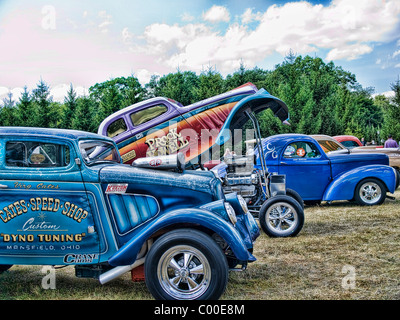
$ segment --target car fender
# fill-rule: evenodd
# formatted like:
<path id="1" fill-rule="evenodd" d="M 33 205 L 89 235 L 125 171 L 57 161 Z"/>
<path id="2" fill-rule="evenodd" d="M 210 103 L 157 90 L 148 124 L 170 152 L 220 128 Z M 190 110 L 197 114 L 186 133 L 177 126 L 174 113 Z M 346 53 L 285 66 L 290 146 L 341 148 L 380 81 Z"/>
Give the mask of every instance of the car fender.
<path id="1" fill-rule="evenodd" d="M 229 245 L 237 259 L 243 261 L 255 261 L 256 259 L 248 250 L 237 229 L 230 223 L 213 213 L 207 210 L 196 208 L 180 209 L 171 211 L 164 214 L 158 219 L 151 221 L 141 228 L 134 231 L 132 238 L 117 251 L 108 261 L 110 265 L 114 266 L 131 265 L 136 259 L 138 253 L 145 242 L 151 235 L 164 228 L 171 225 L 186 223 L 199 225 L 212 230 L 221 236 Z"/>
<path id="2" fill-rule="evenodd" d="M 384 165 L 368 165 L 353 169 L 334 178 L 332 182 L 327 186 L 322 201 L 345 200 L 349 200 L 353 199 L 356 186 L 362 180 L 369 178 L 374 178 L 383 182 L 389 192 L 394 193 L 396 184 L 396 173 L 392 167 Z"/>

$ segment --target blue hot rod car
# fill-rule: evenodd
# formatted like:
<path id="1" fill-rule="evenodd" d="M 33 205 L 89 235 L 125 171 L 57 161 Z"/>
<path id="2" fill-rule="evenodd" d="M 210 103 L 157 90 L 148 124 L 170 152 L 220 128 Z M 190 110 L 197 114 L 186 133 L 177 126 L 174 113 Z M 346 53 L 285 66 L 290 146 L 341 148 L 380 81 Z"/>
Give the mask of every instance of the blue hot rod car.
<path id="1" fill-rule="evenodd" d="M 298 192 L 305 202 L 313 202 L 343 200 L 354 200 L 362 205 L 377 205 L 384 202 L 387 192 L 394 193 L 398 183 L 395 170 L 389 166 L 389 160 L 387 155 L 381 154 L 326 154 L 316 140 L 310 136 L 298 134 L 284 134 L 273 136 L 263 139 L 262 146 L 265 156 L 265 164 L 270 172 L 286 176 L 286 186 Z M 257 157 L 257 165 L 260 166 L 260 157 Z"/>
<path id="2" fill-rule="evenodd" d="M 234 194 L 224 194 L 219 180 L 210 172 L 182 171 L 182 154 L 163 157 L 146 158 L 143 164 L 137 163 L 132 166 L 123 164 L 115 142 L 109 138 L 98 135 L 79 131 L 31 128 L 4 128 L 0 129 L 0 273 L 15 265 L 74 265 L 78 277 L 95 277 L 103 284 L 143 264 L 145 273 L 145 280 L 150 292 L 158 299 L 217 299 L 224 292 L 228 277 L 228 269 L 240 266 L 242 270 L 248 263 L 256 260 L 252 253 L 253 243 L 259 234 L 258 226 L 247 208 L 244 200 Z M 157 169 L 142 168 L 156 164 Z"/>

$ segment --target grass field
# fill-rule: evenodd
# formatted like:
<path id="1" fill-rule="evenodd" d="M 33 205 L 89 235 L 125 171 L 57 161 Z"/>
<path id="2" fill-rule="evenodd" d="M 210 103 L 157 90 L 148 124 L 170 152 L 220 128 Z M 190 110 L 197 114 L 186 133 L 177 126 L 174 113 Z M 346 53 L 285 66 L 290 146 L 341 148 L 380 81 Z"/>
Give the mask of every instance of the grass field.
<path id="1" fill-rule="evenodd" d="M 317 300 L 396 300 L 400 299 L 400 200 L 386 200 L 383 205 L 375 207 L 361 207 L 348 202 L 338 202 L 315 207 L 306 207 L 306 221 L 302 231 L 296 238 L 274 239 L 262 234 L 255 244 L 255 255 L 258 260 L 248 266 L 245 272 L 231 272 L 227 289 L 221 300 Z M 122 277 L 103 286 L 96 279 L 82 279 L 74 277 L 74 267 L 68 267 L 56 270 L 56 289 L 42 289 L 42 281 L 44 274 L 41 266 L 14 266 L 8 271 L 0 275 L 0 299 L 45 300 L 105 300 L 152 299 L 143 282 L 131 282 L 129 273 Z M 400 199 L 400 190 L 394 195 Z"/>

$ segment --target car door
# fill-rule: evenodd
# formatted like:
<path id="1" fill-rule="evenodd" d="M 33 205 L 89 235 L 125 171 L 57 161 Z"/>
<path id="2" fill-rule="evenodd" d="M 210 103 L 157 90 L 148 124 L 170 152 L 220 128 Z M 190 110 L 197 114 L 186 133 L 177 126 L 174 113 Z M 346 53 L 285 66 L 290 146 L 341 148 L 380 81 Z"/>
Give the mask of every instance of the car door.
<path id="1" fill-rule="evenodd" d="M 331 179 L 331 169 L 329 160 L 326 156 L 315 143 L 308 141 L 298 141 L 290 143 L 286 146 L 280 158 L 279 167 L 279 174 L 286 174 L 286 182 L 287 188 L 293 189 L 299 193 L 302 196 L 303 200 L 321 200 L 323 196 L 325 188 L 329 183 Z"/>
<path id="2" fill-rule="evenodd" d="M 112 119 L 110 123 L 104 124 L 104 128 L 101 128 L 102 132 L 99 133 L 102 134 L 113 139 L 116 143 L 120 151 L 121 156 L 124 163 L 131 164 L 134 159 L 138 156 L 137 152 L 138 148 L 136 143 L 137 137 L 132 132 L 132 125 L 128 115 L 124 113 L 114 118 L 116 119 Z"/>
<path id="3" fill-rule="evenodd" d="M 79 167 L 75 162 L 75 156 L 74 145 L 70 142 L 37 137 L 7 137 L 0 140 L 0 231 L 0 263 L 15 264 L 79 264 L 96 263 L 99 257 L 100 241 L 95 227 L 94 218 L 88 200 Z"/>

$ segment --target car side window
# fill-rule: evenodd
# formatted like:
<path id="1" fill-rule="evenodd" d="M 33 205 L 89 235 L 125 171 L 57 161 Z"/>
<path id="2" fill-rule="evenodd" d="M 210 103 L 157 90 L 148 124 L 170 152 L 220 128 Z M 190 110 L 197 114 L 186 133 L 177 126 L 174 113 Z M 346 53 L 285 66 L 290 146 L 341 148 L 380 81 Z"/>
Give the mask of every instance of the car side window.
<path id="1" fill-rule="evenodd" d="M 320 145 L 324 152 L 328 152 L 340 150 L 345 150 L 344 148 L 339 145 L 339 144 L 333 141 L 325 140 L 320 140 L 318 141 Z"/>
<path id="2" fill-rule="evenodd" d="M 124 119 L 121 118 L 116 120 L 109 125 L 107 129 L 107 136 L 111 138 L 116 136 L 126 131 L 127 131 L 127 126 L 124 120 Z"/>
<path id="3" fill-rule="evenodd" d="M 164 105 L 156 105 L 130 114 L 130 117 L 134 126 L 137 126 L 147 122 L 167 112 L 167 107 Z"/>
<path id="4" fill-rule="evenodd" d="M 43 168 L 50 167 L 65 167 L 69 165 L 70 161 L 70 148 L 66 145 L 56 144 L 44 142 L 30 141 L 15 141 L 6 143 L 6 165 L 10 167 L 39 167 Z"/>
<path id="5" fill-rule="evenodd" d="M 286 148 L 284 152 L 284 158 L 294 159 L 299 158 L 309 158 L 313 159 L 322 157 L 321 156 L 321 154 L 315 144 L 307 142 L 303 142 L 299 141 L 301 142 L 297 142 L 289 144 Z"/>

